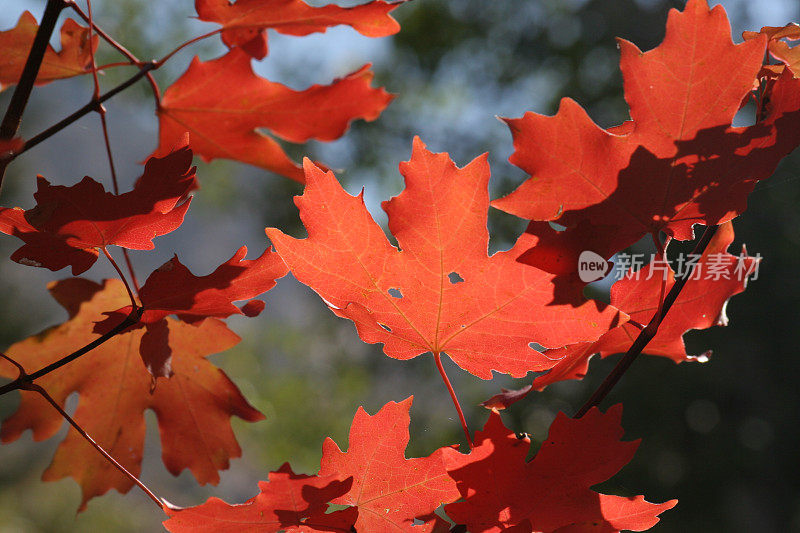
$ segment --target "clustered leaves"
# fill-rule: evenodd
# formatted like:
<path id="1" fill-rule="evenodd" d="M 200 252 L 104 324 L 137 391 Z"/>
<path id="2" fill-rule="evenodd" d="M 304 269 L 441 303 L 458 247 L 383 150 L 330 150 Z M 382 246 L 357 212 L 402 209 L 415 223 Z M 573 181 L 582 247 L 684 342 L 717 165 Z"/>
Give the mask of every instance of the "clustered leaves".
<path id="1" fill-rule="evenodd" d="M 317 474 L 295 474 L 288 462 L 259 484 L 259 493 L 240 505 L 215 498 L 185 510 L 161 501 L 169 531 L 450 531 L 453 526 L 471 531 L 557 532 L 647 530 L 677 501 L 652 504 L 643 498 L 598 493 L 590 488 L 613 477 L 632 457 L 639 443 L 623 441 L 620 404 L 604 413 L 594 406 L 581 418 L 558 414 L 539 450 L 527 461 L 532 439 L 508 429 L 498 411 L 555 382 L 585 377 L 591 356 L 624 353 L 642 333 L 653 334 L 644 351 L 679 362 L 708 359 L 686 354 L 683 333 L 726 323 L 725 303 L 744 289 L 758 259 L 727 253 L 735 237 L 731 221 L 745 210 L 747 196 L 800 141 L 800 55 L 786 42 L 800 38 L 797 25 L 746 33 L 744 43 L 733 44 L 724 10 L 691 0 L 683 12 L 670 11 L 664 43 L 645 53 L 628 41 L 619 40 L 629 121 L 608 130 L 597 127 L 577 103 L 566 98 L 552 118 L 531 112 L 506 120 L 516 149 L 510 160 L 532 176 L 508 196 L 489 202 L 490 170 L 485 153 L 460 169 L 445 153 L 433 153 L 415 137 L 410 160 L 399 165 L 406 190 L 383 204 L 396 247 L 366 210 L 362 196 L 349 195 L 322 163 L 291 161 L 279 141 L 333 140 L 343 135 L 352 119 L 375 120 L 393 97 L 373 86 L 369 65 L 330 83 L 298 91 L 255 75 L 251 63 L 268 55 L 266 29 L 302 36 L 344 24 L 369 37 L 387 37 L 400 29 L 389 13 L 399 5 L 376 1 L 353 7 L 312 7 L 299 0 L 195 0 L 198 18 L 215 24 L 229 52 L 212 60 L 193 59 L 186 72 L 161 94 L 156 93 L 160 141 L 131 192 L 109 192 L 90 176 L 73 185 L 54 185 L 39 175 L 34 208 L 0 208 L 0 231 L 24 242 L 10 259 L 25 265 L 84 274 L 104 252 L 122 278 L 97 282 L 75 276 L 48 284 L 49 293 L 68 312 L 68 320 L 7 348 L 0 360 L 0 375 L 13 380 L 6 390 L 21 389 L 22 403 L 0 428 L 2 442 L 14 441 L 30 428 L 36 441 L 55 436 L 64 420 L 53 408 L 75 391 L 80 396 L 74 419 L 128 474 L 106 461 L 76 432 L 68 433 L 43 476 L 46 481 L 72 476 L 84 492 L 81 506 L 112 488 L 127 493 L 141 470 L 147 408 L 157 415 L 165 467 L 175 475 L 188 468 L 200 484 L 213 483 L 241 452 L 229 423 L 233 416 L 255 423 L 263 417 L 206 357 L 233 347 L 240 339 L 223 321 L 231 315 L 258 316 L 266 304 L 257 298 L 288 273 L 314 290 L 334 314 L 352 320 L 362 341 L 382 344 L 385 355 L 401 361 L 428 354 L 434 358 L 461 416 L 456 396 L 439 361 L 444 354 L 479 379 L 547 371 L 522 390 L 501 392 L 483 404 L 491 410 L 483 430 L 472 435 L 464 423 L 469 450 L 447 445 L 422 458 L 406 458 L 412 398 L 387 404 L 372 416 L 359 407 L 345 448 L 326 438 Z M 152 250 L 155 238 L 180 228 L 198 186 L 192 156 L 241 160 L 306 184 L 296 203 L 309 237 L 300 240 L 271 227 L 265 232 L 274 247 L 249 260 L 244 246 L 207 276 L 196 276 L 174 256 L 138 286 L 129 263 L 130 284 L 108 249 Z M 648 234 L 658 243 L 659 259 L 614 284 L 608 304 L 584 298 L 577 257 L 587 249 L 608 260 Z M 61 29 L 62 51 L 46 48 L 36 84 L 93 72 L 98 33 L 67 18 Z M 672 304 L 664 304 L 677 276 L 666 263 L 669 240 L 693 240 L 695 225 L 721 226 L 694 266 L 697 272 L 716 263 L 716 277 L 690 278 Z M 18 82 L 38 27 L 27 12 L 13 29 L 0 33 L 0 85 Z M 489 255 L 486 219 L 490 205 L 531 221 L 511 249 Z M 4 165 L 27 149 L 13 131 L 0 145 Z M 732 119 L 751 98 L 757 105 L 755 124 L 734 128 Z M 173 56 L 149 64 L 127 57 L 144 75 Z M 763 63 L 767 51 L 779 64 Z"/>

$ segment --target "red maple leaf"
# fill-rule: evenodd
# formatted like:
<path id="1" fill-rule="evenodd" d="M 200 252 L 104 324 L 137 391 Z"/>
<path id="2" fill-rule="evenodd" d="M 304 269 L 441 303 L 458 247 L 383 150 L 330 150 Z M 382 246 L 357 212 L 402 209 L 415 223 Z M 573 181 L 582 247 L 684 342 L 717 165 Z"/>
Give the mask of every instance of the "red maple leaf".
<path id="1" fill-rule="evenodd" d="M 400 28 L 396 21 L 388 14 L 402 2 L 392 4 L 381 1 L 374 1 L 351 7 L 340 7 L 336 5 L 313 7 L 300 0 L 238 0 L 234 3 L 224 0 L 196 0 L 195 5 L 200 20 L 219 23 L 223 26 L 222 39 L 227 46 L 232 47 L 238 46 L 255 58 L 262 59 L 267 53 L 267 40 L 266 29 L 273 29 L 281 33 L 299 36 L 326 31 L 329 27 L 347 24 L 366 37 L 384 37 L 398 32 Z"/>
<path id="2" fill-rule="evenodd" d="M 800 143 L 800 81 L 785 73 L 772 87 L 762 121 L 748 127 L 731 127 L 732 119 L 757 80 L 765 50 L 765 36 L 735 46 L 730 39 L 730 26 L 720 5 L 710 11 L 705 0 L 689 0 L 683 13 L 670 11 L 664 42 L 645 54 L 629 41 L 619 40 L 626 98 L 632 120 L 607 131 L 596 126 L 576 102 L 564 98 L 556 115 L 548 117 L 528 112 L 523 118 L 506 120 L 513 134 L 515 151 L 510 160 L 533 176 L 508 196 L 494 201 L 493 206 L 533 221 L 556 221 L 568 229 L 557 233 L 546 225 L 532 226 L 532 232 L 548 245 L 532 249 L 522 260 L 545 269 L 560 263 L 560 274 L 576 271 L 579 252 L 589 249 L 607 258 L 647 235 L 663 231 L 679 240 L 693 239 L 692 225 L 699 223 L 709 225 L 726 222 L 746 210 L 746 198 L 757 182 L 770 176 L 779 161 Z"/>
<path id="3" fill-rule="evenodd" d="M 61 51 L 57 52 L 48 44 L 35 83 L 41 85 L 60 79 L 67 78 L 91 72 L 91 52 L 97 49 L 99 39 L 98 35 L 93 35 L 90 49 L 88 28 L 81 26 L 72 19 L 66 19 L 61 29 Z M 20 17 L 16 26 L 12 29 L 0 32 L 0 90 L 17 83 L 21 75 L 36 34 L 38 27 L 35 17 L 26 10 Z"/>
<path id="4" fill-rule="evenodd" d="M 149 408 L 155 412 L 160 429 L 162 456 L 165 466 L 175 476 L 187 467 L 200 483 L 219 483 L 219 470 L 228 468 L 229 459 L 242 455 L 230 425 L 230 417 L 237 416 L 251 422 L 264 418 L 245 399 L 224 373 L 206 360 L 206 356 L 232 348 L 240 338 L 218 320 L 210 319 L 194 326 L 166 318 L 165 325 L 172 354 L 173 377 L 160 381 L 154 391 L 151 387 L 152 378 L 139 359 L 138 346 L 144 332 L 140 329 L 118 335 L 66 366 L 36 380 L 62 406 L 70 394 L 77 391 L 79 398 L 74 420 L 129 471 L 136 475 L 140 473 L 145 433 L 144 411 Z M 71 315 L 67 322 L 11 346 L 6 353 L 29 370 L 37 369 L 93 341 L 92 325 L 105 309 L 121 307 L 129 298 L 119 280 L 108 280 L 102 286 L 82 278 L 72 278 L 49 285 L 52 295 Z M 43 475 L 44 481 L 72 477 L 82 486 L 81 511 L 90 499 L 114 488 L 123 493 L 133 487 L 131 480 L 121 474 L 74 431 L 70 431 L 58 448 L 52 462 Z M 34 440 L 40 441 L 54 436 L 64 424 L 61 415 L 36 393 L 22 391 L 19 409 L 3 422 L 0 434 L 3 442 L 15 441 L 26 429 L 32 429 Z M 0 361 L 0 375 L 15 379 L 17 370 L 6 361 Z"/>
<path id="5" fill-rule="evenodd" d="M 354 507 L 327 513 L 330 501 L 350 491 L 352 478 L 342 480 L 337 476 L 311 476 L 294 473 L 286 462 L 280 469 L 269 474 L 268 482 L 259 482 L 260 493 L 243 504 L 232 505 L 213 497 L 200 506 L 178 509 L 165 507 L 165 511 L 171 518 L 163 523 L 167 530 L 173 533 L 190 532 L 226 533 L 252 532 L 265 533 L 283 531 L 289 533 L 298 532 L 350 532 L 359 511 Z"/>
<path id="6" fill-rule="evenodd" d="M 225 318 L 234 314 L 257 316 L 265 308 L 262 300 L 251 300 L 239 307 L 233 304 L 234 301 L 247 300 L 266 292 L 275 286 L 276 280 L 287 273 L 288 269 L 279 256 L 270 250 L 266 250 L 261 256 L 253 260 L 244 260 L 248 249 L 243 245 L 231 258 L 207 276 L 195 276 L 175 256 L 151 274 L 139 291 L 138 296 L 144 310 L 138 323 L 129 329 L 145 327 L 146 331 L 141 340 L 140 352 L 145 365 L 155 377 L 171 376 L 170 361 L 171 350 L 167 341 L 167 327 L 164 318 L 174 314 L 183 321 L 196 325 L 208 317 Z M 132 306 L 128 305 L 113 312 L 106 312 L 107 318 L 95 325 L 94 332 L 105 333 L 124 320 L 131 311 Z"/>
<path id="7" fill-rule="evenodd" d="M 727 300 L 745 290 L 748 277 L 753 273 L 758 260 L 747 255 L 744 246 L 739 257 L 726 252 L 734 238 L 732 223 L 728 222 L 720 227 L 703 254 L 693 262 L 695 270 L 658 328 L 657 333 L 644 349 L 643 353 L 667 357 L 678 363 L 690 360 L 706 360 L 710 352 L 697 356 L 687 355 L 682 335 L 689 331 L 727 325 L 728 321 L 725 311 Z M 594 342 L 584 342 L 546 351 L 546 355 L 559 362 L 547 374 L 535 378 L 532 385 L 519 390 L 506 390 L 484 402 L 484 407 L 503 409 L 525 397 L 532 390 L 541 390 L 555 382 L 573 379 L 582 379 L 587 373 L 590 358 L 597 352 L 603 357 L 627 351 L 641 331 L 629 322 L 610 330 Z M 634 322 L 648 324 L 658 309 L 662 280 L 667 275 L 666 293 L 674 286 L 675 275 L 665 262 L 649 264 L 640 270 L 631 269 L 624 278 L 613 285 L 611 291 L 611 305 L 627 313 Z"/>
<path id="8" fill-rule="evenodd" d="M 218 158 L 232 159 L 258 166 L 302 182 L 303 174 L 299 166 L 288 157 L 276 140 L 255 130 L 264 127 L 277 137 L 300 144 L 310 139 L 330 141 L 343 135 L 351 121 L 357 118 L 375 120 L 393 98 L 381 88 L 371 88 L 373 73 L 366 66 L 329 85 L 315 85 L 300 92 L 258 76 L 252 71 L 250 57 L 239 49 L 233 49 L 223 57 L 203 63 L 195 57 L 186 72 L 166 90 L 158 110 L 159 122 L 159 146 L 154 155 L 162 154 L 188 131 L 191 137 L 191 148 L 206 161 Z"/>
<path id="9" fill-rule="evenodd" d="M 487 256 L 488 232 L 486 227 L 489 169 L 485 154 L 459 170 L 446 154 L 431 154 L 419 139 L 415 139 L 411 161 L 400 164 L 407 188 L 402 194 L 382 204 L 400 249 L 393 247 L 365 208 L 362 196 L 353 197 L 346 193 L 333 176 L 306 162 L 306 188 L 303 196 L 294 199 L 309 235 L 305 240 L 294 239 L 271 227 L 266 232 L 296 278 L 316 291 L 337 315 L 353 320 L 363 341 L 371 343 L 381 342 L 388 357 L 410 359 L 427 352 L 447 353 L 460 367 L 484 379 L 491 379 L 493 370 L 520 377 L 529 371 L 551 368 L 555 363 L 529 346 L 532 341 L 552 348 L 582 339 L 596 338 L 621 319 L 614 309 L 600 309 L 601 304 L 585 303 L 577 308 L 567 305 L 548 305 L 553 299 L 552 275 L 516 262 L 520 253 L 531 246 L 525 234 L 511 250 Z"/>
<path id="10" fill-rule="evenodd" d="M 646 530 L 658 522 L 657 515 L 675 506 L 677 499 L 657 505 L 645 502 L 642 497 L 630 498 L 595 493 L 590 487 L 609 479 L 631 460 L 639 442 L 622 442 L 621 405 L 616 405 L 603 414 L 595 407 L 579 420 L 570 419 L 560 412 L 551 426 L 548 437 L 531 461 L 526 462 L 531 440 L 527 437 L 519 438 L 503 425 L 500 415 L 493 411 L 483 430 L 475 435 L 475 447 L 465 456 L 450 448 L 444 449 L 448 474 L 456 481 L 463 500 L 445 506 L 446 514 L 458 523 L 466 525 L 470 531 L 493 532 L 505 531 L 536 532 L 586 531 L 577 526 L 590 524 L 601 531 Z"/>
<path id="11" fill-rule="evenodd" d="M 409 412 L 412 401 L 410 397 L 401 403 L 389 402 L 372 417 L 359 406 L 350 429 L 348 451 L 343 453 L 333 440 L 328 437 L 324 442 L 320 476 L 338 476 L 342 479 L 352 477 L 352 486 L 347 493 L 332 500 L 333 503 L 358 507 L 358 519 L 355 525 L 356 531 L 409 531 L 415 519 L 430 515 L 443 503 L 450 502 L 458 498 L 458 491 L 444 468 L 442 448 L 425 458 L 405 459 L 405 449 L 409 441 Z"/>
<path id="12" fill-rule="evenodd" d="M 162 158 L 152 158 L 147 161 L 143 174 L 136 183 L 132 191 L 118 195 L 105 191 L 103 186 L 89 177 L 70 187 L 52 185 L 43 177 L 38 177 L 38 189 L 34 196 L 38 204 L 30 210 L 0 208 L 0 232 L 19 237 L 26 243 L 12 254 L 11 259 L 22 264 L 43 267 L 56 271 L 71 265 L 73 274 L 80 274 L 92 266 L 99 255 L 98 249 L 113 245 L 131 249 L 149 250 L 154 248 L 153 238 L 170 232 L 180 227 L 191 200 L 186 195 L 197 187 L 194 168 L 191 164 L 192 152 L 184 146 Z"/>

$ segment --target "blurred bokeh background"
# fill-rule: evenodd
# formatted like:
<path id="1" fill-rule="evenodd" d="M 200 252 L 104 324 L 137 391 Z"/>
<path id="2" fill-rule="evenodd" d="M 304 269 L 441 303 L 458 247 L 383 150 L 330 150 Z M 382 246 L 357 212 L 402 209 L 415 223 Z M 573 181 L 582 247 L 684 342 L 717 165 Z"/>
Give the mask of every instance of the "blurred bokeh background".
<path id="1" fill-rule="evenodd" d="M 364 188 L 368 206 L 379 223 L 387 221 L 378 204 L 403 189 L 397 165 L 409 157 L 412 135 L 419 135 L 433 151 L 447 151 L 460 166 L 487 150 L 493 173 L 492 198 L 509 192 L 527 176 L 506 161 L 512 150 L 510 133 L 494 116 L 519 116 L 529 110 L 550 114 L 564 95 L 578 100 L 601 127 L 627 119 L 614 36 L 624 37 L 646 51 L 662 41 L 668 9 L 683 7 L 683 0 L 413 0 L 394 11 L 403 29 L 393 38 L 367 39 L 344 27 L 301 39 L 270 33 L 270 55 L 254 66 L 260 74 L 297 88 L 330 81 L 372 61 L 379 83 L 398 96 L 376 123 L 356 123 L 342 141 L 289 147 L 294 156 L 310 155 L 332 166 L 351 194 Z M 731 326 L 687 335 L 690 353 L 714 352 L 709 363 L 676 365 L 664 358 L 642 357 L 605 403 L 623 402 L 626 439 L 644 439 L 633 462 L 603 488 L 620 493 L 644 493 L 651 502 L 679 498 L 679 506 L 665 514 L 655 531 L 741 531 L 782 532 L 800 529 L 799 388 L 800 364 L 796 348 L 800 299 L 800 154 L 794 154 L 750 196 L 748 212 L 735 223 L 737 243 L 764 257 L 757 280 L 727 306 Z M 155 417 L 148 412 L 148 437 L 142 478 L 161 496 L 179 505 L 196 505 L 212 495 L 238 503 L 257 493 L 257 482 L 289 459 L 297 472 L 317 471 L 324 437 L 330 436 L 345 448 L 349 424 L 359 404 L 373 414 L 385 402 L 415 395 L 409 456 L 426 455 L 439 446 L 463 440 L 454 410 L 429 356 L 402 363 L 383 356 L 379 347 L 360 342 L 351 323 L 334 317 L 311 291 L 288 276 L 266 295 L 267 309 L 258 319 L 230 319 L 230 326 L 245 339 L 233 350 L 213 357 L 267 419 L 256 424 L 233 422 L 245 456 L 232 464 L 218 487 L 199 487 L 187 473 L 174 479 L 161 465 Z M 257 255 L 267 246 L 263 227 L 276 226 L 299 237 L 304 234 L 291 198 L 303 191 L 299 184 L 229 160 L 197 165 L 201 186 L 183 228 L 158 240 L 156 251 L 132 253 L 140 278 L 176 253 L 197 274 L 207 274 L 244 243 Z M 141 493 L 111 494 L 91 501 L 86 512 L 75 516 L 81 493 L 72 479 L 46 484 L 39 480 L 66 428 L 55 439 L 35 444 L 29 435 L 0 448 L 0 532 L 158 531 L 161 518 Z M 85 175 L 110 183 L 98 118 L 91 114 L 14 162 L 4 183 L 0 205 L 30 207 L 37 173 L 59 184 L 73 184 Z M 192 2 L 96 1 L 93 7 L 99 24 L 142 58 L 158 58 L 181 42 L 215 27 L 193 19 Z M 44 284 L 69 275 L 21 266 L 7 259 L 19 241 L 5 236 L 0 244 L 0 320 L 0 350 L 66 318 L 48 295 Z M 147 84 L 141 83 L 107 103 L 113 149 L 123 188 L 130 187 L 155 144 L 157 125 Z M 506 423 L 541 442 L 558 410 L 573 414 L 616 361 L 595 361 L 585 381 L 558 384 L 513 406 L 505 415 Z M 89 100 L 92 79 L 83 77 L 36 88 L 20 132 L 28 138 Z M 795 0 L 720 1 L 729 14 L 736 42 L 743 31 L 800 19 L 800 8 Z M 472 428 L 481 428 L 488 413 L 476 405 L 503 387 L 518 388 L 531 380 L 481 381 L 447 364 Z M 163 89 L 184 71 L 194 53 L 207 60 L 225 51 L 214 37 L 185 50 L 155 74 Z M 524 227 L 522 220 L 491 210 L 492 251 L 506 247 Z M 45 0 L 3 0 L 0 29 L 9 29 L 25 8 L 40 18 Z M 0 417 L 12 413 L 19 402 L 13 393 L 0 399 Z M 119 68 L 101 77 L 107 89 L 131 74 Z M 93 279 L 113 276 L 111 269 L 99 264 L 86 274 Z M 100 46 L 99 63 L 119 60 L 108 47 Z M 11 90 L 0 93 L 0 109 L 5 109 Z"/>

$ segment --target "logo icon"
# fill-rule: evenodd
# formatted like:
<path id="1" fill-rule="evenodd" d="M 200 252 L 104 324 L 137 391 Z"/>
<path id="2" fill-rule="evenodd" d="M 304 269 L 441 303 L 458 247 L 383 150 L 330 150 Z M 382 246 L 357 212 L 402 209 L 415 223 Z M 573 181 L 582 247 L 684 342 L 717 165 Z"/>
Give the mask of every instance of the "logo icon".
<path id="1" fill-rule="evenodd" d="M 578 264 L 578 271 L 579 277 L 583 282 L 588 283 L 600 280 L 606 276 L 613 266 L 612 262 L 606 260 L 595 252 L 587 250 L 580 253 Z"/>

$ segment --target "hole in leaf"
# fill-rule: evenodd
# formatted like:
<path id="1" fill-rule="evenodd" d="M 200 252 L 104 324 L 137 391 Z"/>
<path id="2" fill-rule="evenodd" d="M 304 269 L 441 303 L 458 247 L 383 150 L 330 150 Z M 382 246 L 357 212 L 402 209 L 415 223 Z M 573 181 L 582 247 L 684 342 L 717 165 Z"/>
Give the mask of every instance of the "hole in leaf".
<path id="1" fill-rule="evenodd" d="M 389 332 L 393 331 L 391 329 L 391 328 L 384 324 L 380 323 L 378 325 L 385 330 Z"/>
<path id="2" fill-rule="evenodd" d="M 452 272 L 448 274 L 449 281 L 453 284 L 460 283 L 458 282 L 462 282 L 465 280 L 456 272 Z"/>
<path id="3" fill-rule="evenodd" d="M 389 290 L 388 288 L 388 293 L 392 296 L 396 298 L 403 298 L 403 296 L 400 290 L 396 288 L 390 288 Z"/>

